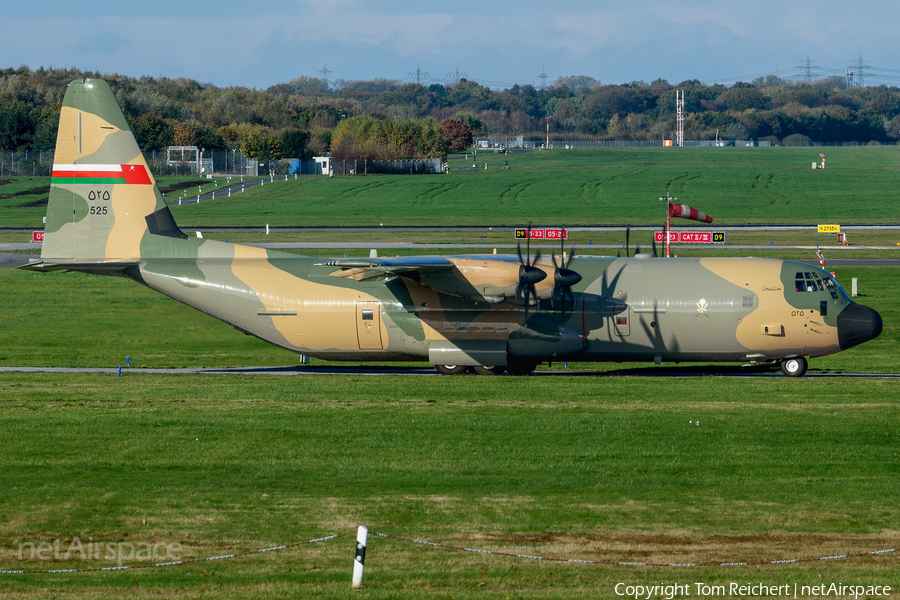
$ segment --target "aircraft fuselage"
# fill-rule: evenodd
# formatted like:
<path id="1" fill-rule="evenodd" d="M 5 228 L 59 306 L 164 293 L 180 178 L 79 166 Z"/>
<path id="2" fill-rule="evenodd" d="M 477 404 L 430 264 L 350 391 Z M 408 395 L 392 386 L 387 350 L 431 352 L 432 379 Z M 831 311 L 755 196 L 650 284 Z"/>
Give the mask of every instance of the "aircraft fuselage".
<path id="1" fill-rule="evenodd" d="M 199 255 L 187 268 L 183 260 L 147 259 L 130 276 L 159 291 L 285 349 L 328 360 L 426 360 L 439 365 L 506 365 L 508 360 L 633 361 L 722 361 L 761 362 L 795 356 L 822 357 L 875 336 L 882 326 L 876 312 L 854 303 L 826 271 L 800 263 L 772 259 L 686 258 L 664 259 L 641 255 L 631 258 L 579 257 L 572 262 L 583 278 L 564 300 L 552 296 L 552 283 L 536 288 L 541 301 L 527 310 L 513 299 L 500 302 L 444 293 L 411 278 L 391 274 L 357 281 L 322 260 L 252 247 L 197 240 Z M 478 275 L 478 256 L 445 257 L 458 265 L 450 276 L 465 281 L 474 289 L 509 286 L 490 267 L 504 261 L 518 265 L 517 257 L 484 256 L 485 269 Z M 234 257 L 202 259 L 202 247 L 210 244 L 233 249 Z M 552 275 L 554 266 L 544 261 L 536 265 Z M 853 312 L 853 332 L 842 322 Z M 868 331 L 860 330 L 859 320 L 869 323 Z"/>

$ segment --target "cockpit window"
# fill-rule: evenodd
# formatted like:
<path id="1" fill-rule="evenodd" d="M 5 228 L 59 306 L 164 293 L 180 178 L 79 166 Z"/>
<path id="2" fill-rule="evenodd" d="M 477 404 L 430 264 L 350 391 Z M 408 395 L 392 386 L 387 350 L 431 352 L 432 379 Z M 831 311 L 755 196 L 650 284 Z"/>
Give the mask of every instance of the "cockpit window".
<path id="1" fill-rule="evenodd" d="M 814 292 L 829 291 L 832 297 L 836 299 L 837 295 L 838 284 L 832 278 L 827 276 L 823 278 L 816 272 L 796 272 L 795 279 L 795 291 L 800 292 Z"/>
<path id="2" fill-rule="evenodd" d="M 815 273 L 809 272 L 797 272 L 795 278 L 795 288 L 797 292 L 813 292 L 818 291 L 824 288 L 820 278 Z"/>

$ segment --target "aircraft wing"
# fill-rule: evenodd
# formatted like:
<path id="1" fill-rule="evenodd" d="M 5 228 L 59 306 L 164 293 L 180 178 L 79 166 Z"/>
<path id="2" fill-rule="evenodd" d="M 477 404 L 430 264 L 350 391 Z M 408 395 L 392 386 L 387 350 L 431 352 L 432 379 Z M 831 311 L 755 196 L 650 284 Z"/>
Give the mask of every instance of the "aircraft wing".
<path id="1" fill-rule="evenodd" d="M 439 257 L 393 257 L 395 258 L 345 259 L 339 259 L 316 264 L 319 266 L 335 267 L 339 269 L 331 275 L 362 281 L 370 280 L 393 275 L 412 278 L 418 281 L 422 274 L 439 272 L 452 270 L 455 266 L 453 262 L 445 258 Z"/>
<path id="2" fill-rule="evenodd" d="M 513 257 L 500 256 L 456 257 L 449 258 L 427 256 L 421 257 L 372 258 L 368 259 L 338 259 L 318 264 L 337 268 L 331 275 L 362 281 L 372 281 L 397 276 L 441 293 L 469 299 L 473 301 L 495 304 L 516 298 L 520 263 Z"/>

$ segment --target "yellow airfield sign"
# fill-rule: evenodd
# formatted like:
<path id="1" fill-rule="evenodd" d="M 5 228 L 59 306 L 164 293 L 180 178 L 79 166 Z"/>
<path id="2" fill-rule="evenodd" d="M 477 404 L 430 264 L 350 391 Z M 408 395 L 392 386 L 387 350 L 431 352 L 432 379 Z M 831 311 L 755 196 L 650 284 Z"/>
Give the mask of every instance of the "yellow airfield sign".
<path id="1" fill-rule="evenodd" d="M 819 224 L 818 227 L 818 233 L 840 233 L 840 225 L 834 224 Z"/>

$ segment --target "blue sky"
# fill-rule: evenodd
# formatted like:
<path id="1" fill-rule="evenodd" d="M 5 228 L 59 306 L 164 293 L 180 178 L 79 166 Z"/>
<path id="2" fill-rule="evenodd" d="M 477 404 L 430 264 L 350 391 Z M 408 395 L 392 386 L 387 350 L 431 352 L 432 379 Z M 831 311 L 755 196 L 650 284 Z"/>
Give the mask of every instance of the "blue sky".
<path id="1" fill-rule="evenodd" d="M 900 85 L 900 2 L 883 0 L 862 0 L 858 2 L 774 0 L 634 0 L 630 3 L 580 0 L 555 3 L 530 0 L 459 1 L 450 3 L 385 0 L 280 0 L 252 3 L 231 0 L 178 2 L 171 0 L 137 3 L 101 0 L 80 3 L 40 0 L 34 5 L 17 2 L 3 9 L 3 34 L 0 38 L 0 67 L 69 67 L 134 76 L 186 77 L 221 86 L 235 85 L 262 89 L 301 76 L 318 77 L 327 63 L 330 81 L 385 78 L 408 81 L 419 67 L 428 82 L 447 82 L 456 70 L 483 84 L 502 89 L 515 83 L 540 85 L 543 72 L 551 83 L 557 76 L 587 75 L 608 84 L 663 78 L 674 84 L 687 79 L 728 84 L 775 72 L 785 78 L 802 78 L 808 55 L 816 77 L 840 73 L 863 58 L 866 85 Z"/>

